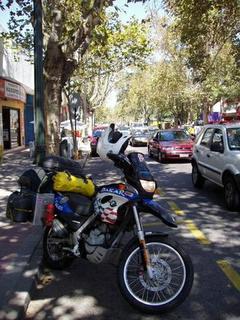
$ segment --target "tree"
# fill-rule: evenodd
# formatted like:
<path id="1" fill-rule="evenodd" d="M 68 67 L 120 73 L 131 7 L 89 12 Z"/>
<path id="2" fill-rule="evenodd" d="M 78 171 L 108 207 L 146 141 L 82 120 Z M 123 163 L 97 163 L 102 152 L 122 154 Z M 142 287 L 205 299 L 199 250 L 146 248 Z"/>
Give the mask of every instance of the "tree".
<path id="1" fill-rule="evenodd" d="M 85 116 L 85 121 L 87 118 L 86 113 L 94 116 L 95 110 L 102 107 L 108 94 L 113 88 L 115 79 L 117 75 L 121 70 L 130 66 L 135 66 L 144 67 L 146 60 L 151 51 L 148 38 L 148 26 L 133 19 L 127 24 L 122 24 L 119 20 L 117 15 L 111 14 L 112 18 L 107 20 L 100 26 L 95 29 L 95 33 L 99 34 L 104 34 L 104 42 L 98 41 L 98 37 L 95 36 L 79 66 L 75 71 L 70 83 L 71 87 L 67 91 L 71 90 L 77 92 L 81 95 L 82 105 Z M 89 129 L 91 129 L 94 121 L 89 118 Z"/>
<path id="2" fill-rule="evenodd" d="M 44 38 L 44 100 L 46 127 L 45 141 L 48 153 L 58 153 L 60 123 L 59 125 L 62 89 L 67 81 L 73 74 L 87 50 L 93 38 L 93 32 L 96 26 L 101 24 L 106 17 L 105 12 L 107 7 L 113 5 L 113 0 L 96 0 L 90 1 L 60 0 L 44 0 L 43 2 L 44 24 L 43 22 Z M 17 44 L 21 45 L 23 49 L 29 48 L 32 44 L 32 35 L 30 26 L 32 7 L 32 1 L 27 0 L 17 1 L 18 9 L 10 11 L 11 17 L 9 26 L 10 36 L 14 38 Z M 8 0 L 6 6 L 1 5 L 1 9 L 10 9 L 14 1 Z"/>
<path id="3" fill-rule="evenodd" d="M 175 18 L 176 25 L 175 28 L 180 32 L 183 45 L 187 47 L 189 54 L 188 62 L 190 67 L 193 68 L 196 74 L 196 79 L 203 81 L 208 74 L 211 73 L 214 66 L 215 59 L 227 43 L 231 44 L 231 53 L 235 58 L 236 63 L 239 65 L 240 59 L 240 40 L 239 36 L 240 28 L 240 2 L 237 0 L 224 0 L 220 1 L 216 0 L 205 0 L 201 1 L 195 0 L 164 0 L 165 3 L 170 13 L 172 13 Z"/>
<path id="4" fill-rule="evenodd" d="M 127 75 L 129 86 L 127 90 L 118 98 L 121 100 L 120 110 L 121 114 L 130 114 L 132 118 L 141 117 L 145 117 L 145 122 L 151 115 L 159 120 L 165 117 L 174 117 L 176 122 L 180 117 L 182 121 L 186 121 L 190 118 L 189 114 L 194 112 L 188 107 L 196 105 L 192 102 L 195 100 L 194 96 L 196 89 L 192 84 L 190 72 L 185 64 L 186 58 L 185 52 L 181 47 L 179 35 L 172 27 L 172 22 L 166 17 L 161 18 L 157 17 L 153 23 L 154 27 L 152 31 L 153 38 L 155 45 L 155 61 L 157 55 L 159 61 L 154 62 L 141 72 L 135 72 L 131 75 Z"/>

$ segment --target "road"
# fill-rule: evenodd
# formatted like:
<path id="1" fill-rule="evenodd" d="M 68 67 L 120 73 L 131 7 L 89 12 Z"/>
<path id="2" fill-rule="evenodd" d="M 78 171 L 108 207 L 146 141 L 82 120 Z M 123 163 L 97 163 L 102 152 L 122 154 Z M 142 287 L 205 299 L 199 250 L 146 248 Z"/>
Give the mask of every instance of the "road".
<path id="1" fill-rule="evenodd" d="M 194 284 L 190 295 L 182 305 L 168 314 L 160 315 L 149 315 L 141 314 L 126 303 L 120 294 L 116 281 L 116 271 L 114 267 L 109 265 L 93 265 L 86 261 L 76 260 L 69 269 L 62 271 L 51 271 L 46 269 L 45 273 L 28 307 L 26 319 L 41 319 L 74 320 L 78 319 L 115 320 L 153 320 L 163 318 L 167 320 L 199 320 L 240 320 L 240 230 L 239 226 L 240 216 L 239 212 L 229 212 L 224 208 L 223 190 L 210 183 L 206 183 L 204 189 L 199 191 L 192 187 L 191 178 L 191 164 L 185 162 L 160 164 L 156 160 L 150 159 L 146 155 L 146 159 L 152 172 L 158 183 L 160 194 L 156 196 L 156 200 L 161 202 L 164 206 L 172 208 L 179 226 L 177 231 L 172 232 L 171 237 L 178 241 L 191 256 L 195 272 Z M 120 178 L 120 174 L 113 166 L 104 164 L 99 158 L 91 159 L 85 171 L 91 169 L 95 182 L 108 183 Z M 157 220 L 146 221 L 148 228 L 157 230 L 162 227 Z M 132 148 L 141 152 L 146 153 L 146 148 Z"/>

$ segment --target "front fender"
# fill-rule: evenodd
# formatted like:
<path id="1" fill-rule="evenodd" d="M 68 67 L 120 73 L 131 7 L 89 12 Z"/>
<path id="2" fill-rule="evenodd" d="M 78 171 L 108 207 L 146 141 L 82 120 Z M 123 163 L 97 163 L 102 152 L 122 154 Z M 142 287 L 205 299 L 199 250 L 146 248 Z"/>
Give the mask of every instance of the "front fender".
<path id="1" fill-rule="evenodd" d="M 175 218 L 172 216 L 171 211 L 163 207 L 157 202 L 153 200 L 149 199 L 142 199 L 142 202 L 140 210 L 144 212 L 149 212 L 160 219 L 167 225 L 171 227 L 177 228 L 177 224 L 175 222 Z"/>

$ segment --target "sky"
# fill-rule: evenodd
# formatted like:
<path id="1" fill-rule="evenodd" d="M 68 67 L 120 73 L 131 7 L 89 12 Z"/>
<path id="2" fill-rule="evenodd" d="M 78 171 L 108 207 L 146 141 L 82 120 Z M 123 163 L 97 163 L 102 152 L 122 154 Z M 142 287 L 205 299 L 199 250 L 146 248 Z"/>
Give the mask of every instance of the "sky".
<path id="1" fill-rule="evenodd" d="M 140 2 L 134 3 L 127 3 L 127 0 L 115 0 L 114 5 L 119 7 L 120 9 L 119 13 L 120 15 L 120 19 L 124 22 L 126 22 L 133 16 L 140 20 L 146 17 L 148 10 L 149 4 L 150 6 L 152 5 L 156 2 L 161 2 L 158 0 L 149 0 L 144 4 Z"/>
<path id="2" fill-rule="evenodd" d="M 114 5 L 120 8 L 119 14 L 120 18 L 123 22 L 124 23 L 128 21 L 134 15 L 137 19 L 141 20 L 146 17 L 148 10 L 149 6 L 158 5 L 161 3 L 161 0 L 149 0 L 144 3 L 146 4 L 140 3 L 142 2 L 132 3 L 127 3 L 127 0 L 114 0 Z M 7 24 L 7 22 L 9 18 L 8 10 L 2 11 L 0 9 L 0 24 L 6 29 L 8 29 Z M 5 0 L 0 1 L 3 5 L 5 5 L 7 1 Z"/>

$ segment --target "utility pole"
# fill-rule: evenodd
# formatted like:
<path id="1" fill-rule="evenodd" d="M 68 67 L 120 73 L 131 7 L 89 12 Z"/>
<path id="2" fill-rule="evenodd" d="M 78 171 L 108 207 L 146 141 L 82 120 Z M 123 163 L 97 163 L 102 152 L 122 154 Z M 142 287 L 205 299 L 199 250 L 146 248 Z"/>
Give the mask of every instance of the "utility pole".
<path id="1" fill-rule="evenodd" d="M 44 104 L 44 95 L 43 72 L 43 44 L 42 21 L 42 0 L 34 0 L 34 82 L 35 86 L 34 90 L 35 98 L 35 157 L 34 162 L 39 165 L 42 163 L 45 156 L 45 127 Z"/>

